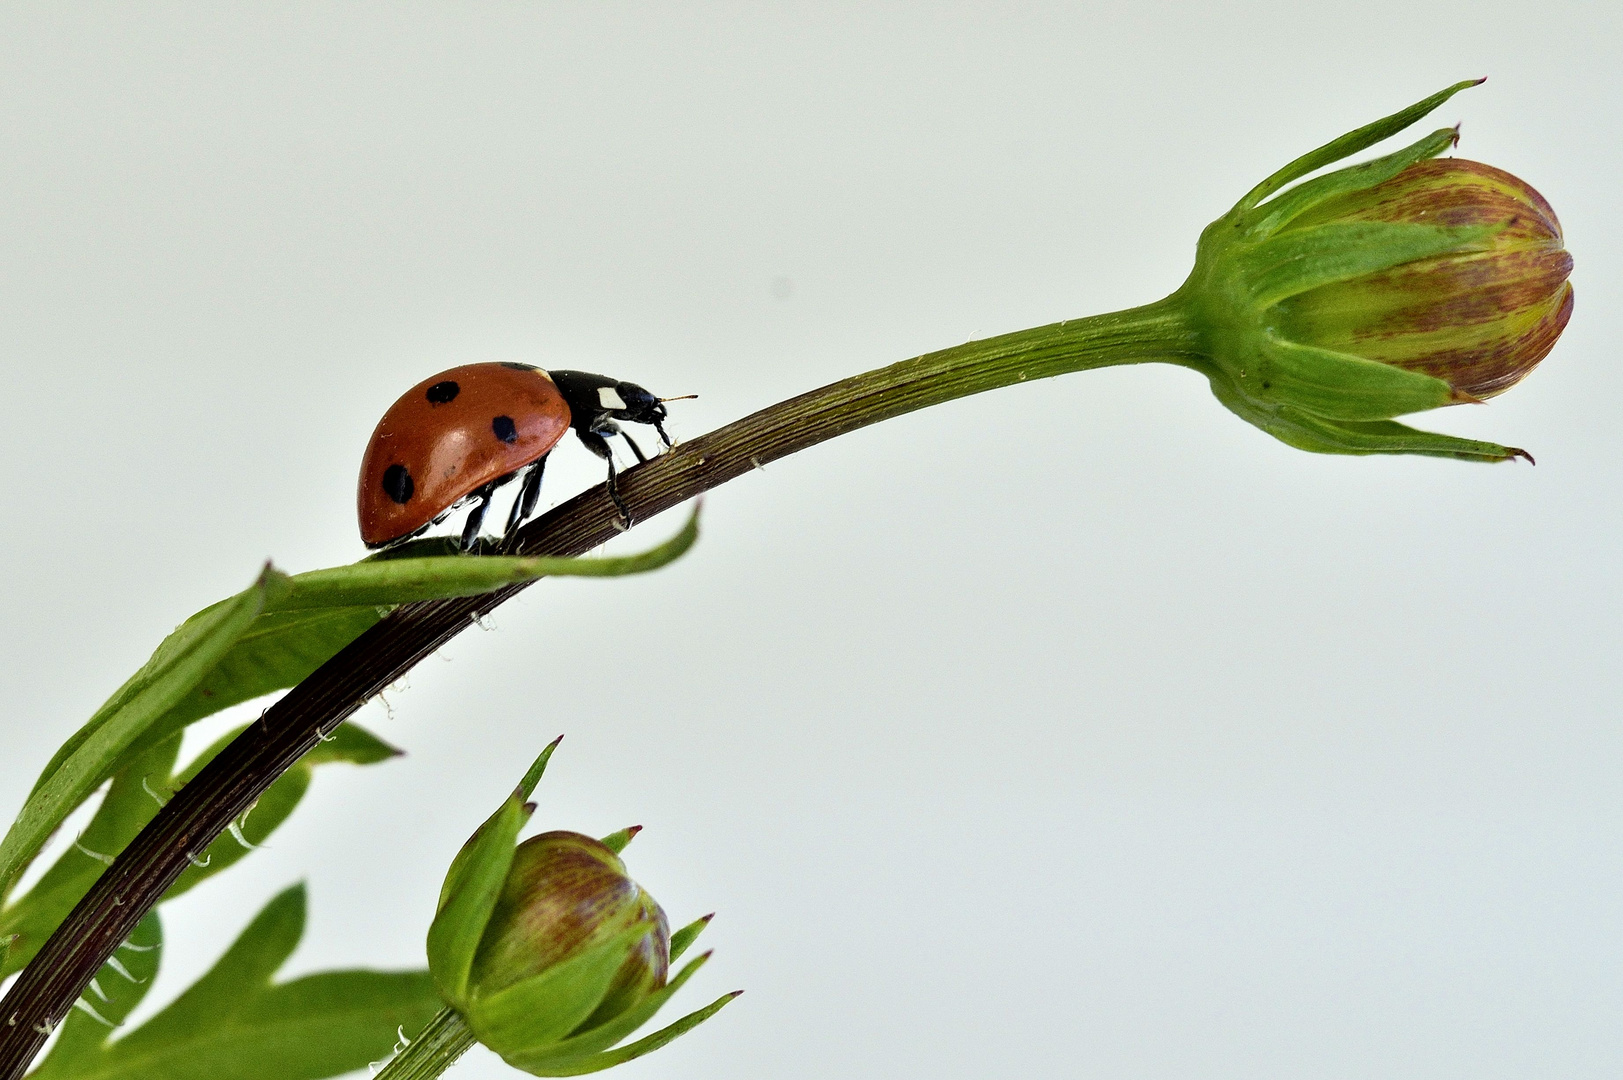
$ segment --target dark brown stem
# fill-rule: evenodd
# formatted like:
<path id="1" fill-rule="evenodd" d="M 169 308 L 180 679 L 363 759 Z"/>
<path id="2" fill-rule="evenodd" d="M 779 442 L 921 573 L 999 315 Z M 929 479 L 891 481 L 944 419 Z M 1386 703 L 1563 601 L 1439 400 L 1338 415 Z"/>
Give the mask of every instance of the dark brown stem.
<path id="1" fill-rule="evenodd" d="M 268 709 L 173 798 L 108 868 L 20 975 L 0 1005 L 0 1080 L 17 1080 L 99 968 L 189 864 L 188 854 L 201 851 L 249 807 L 272 782 L 369 699 L 399 679 L 415 664 L 526 586 L 520 583 L 485 595 L 403 605 L 364 633 Z M 1175 297 L 1145 308 L 1057 324 L 967 344 L 859 375 L 780 403 L 690 442 L 619 476 L 619 492 L 636 520 L 644 520 L 771 461 L 880 420 L 994 387 L 1095 367 L 1155 360 L 1198 364 L 1182 307 Z M 601 485 L 555 508 L 522 530 L 516 554 L 562 556 L 582 555 L 619 534 L 619 515 Z"/>

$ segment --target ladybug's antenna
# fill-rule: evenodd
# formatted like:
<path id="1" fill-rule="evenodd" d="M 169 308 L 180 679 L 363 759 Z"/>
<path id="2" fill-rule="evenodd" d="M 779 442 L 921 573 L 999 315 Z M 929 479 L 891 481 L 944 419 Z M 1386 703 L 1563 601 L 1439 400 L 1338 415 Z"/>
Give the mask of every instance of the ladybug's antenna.
<path id="1" fill-rule="evenodd" d="M 681 396 L 673 397 L 658 398 L 658 402 L 666 402 L 684 400 L 695 399 L 699 396 L 696 394 L 690 394 Z"/>

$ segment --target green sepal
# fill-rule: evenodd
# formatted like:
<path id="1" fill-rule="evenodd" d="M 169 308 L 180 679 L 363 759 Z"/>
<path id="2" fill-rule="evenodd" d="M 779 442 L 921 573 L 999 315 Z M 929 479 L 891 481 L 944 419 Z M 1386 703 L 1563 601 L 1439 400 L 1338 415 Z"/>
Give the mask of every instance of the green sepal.
<path id="1" fill-rule="evenodd" d="M 1361 421 L 1334 421 L 1286 405 L 1264 408 L 1238 394 L 1222 375 L 1210 378 L 1213 395 L 1234 413 L 1289 446 L 1317 453 L 1359 455 L 1382 454 L 1410 454 L 1479 461 L 1501 461 L 1519 457 L 1532 458 L 1525 451 L 1497 444 L 1417 430 L 1391 420 Z"/>
<path id="2" fill-rule="evenodd" d="M 683 927 L 671 935 L 669 950 L 669 962 L 673 964 L 687 951 L 714 917 L 714 913 L 704 916 Z"/>
<path id="3" fill-rule="evenodd" d="M 582 1075 L 600 1071 L 626 1062 L 655 1051 L 707 1020 L 744 992 L 738 989 L 723 995 L 704 1008 L 692 1012 L 660 1030 L 624 1046 L 599 1053 L 565 1066 L 561 1066 L 536 1074 L 555 1077 Z"/>
<path id="4" fill-rule="evenodd" d="M 443 885 L 436 912 L 427 937 L 427 953 L 430 970 L 443 998 L 460 1011 L 466 1012 L 469 977 L 477 948 L 498 900 L 514 855 L 517 835 L 530 815 L 522 798 L 516 791 L 471 837 L 454 858 Z"/>
<path id="5" fill-rule="evenodd" d="M 516 790 L 517 795 L 521 800 L 530 798 L 543 776 L 551 757 L 564 738 L 561 734 L 546 746 L 527 771 Z"/>
<path id="6" fill-rule="evenodd" d="M 643 1025 L 708 961 L 710 954 L 706 952 L 687 964 L 663 987 L 621 1014 L 584 1032 L 548 1045 L 502 1054 L 503 1058 L 511 1065 L 533 1075 L 546 1076 L 578 1075 L 604 1066 L 583 1069 L 578 1067 L 587 1060 L 609 1049 Z"/>
<path id="7" fill-rule="evenodd" d="M 483 1044 L 501 1055 L 558 1044 L 592 1015 L 610 988 L 618 972 L 638 943 L 656 929 L 652 923 L 636 923 L 540 973 L 488 995 L 477 995 L 462 1013 Z"/>
<path id="8" fill-rule="evenodd" d="M 1322 418 L 1357 421 L 1381 420 L 1456 403 L 1454 392 L 1447 382 L 1425 374 L 1344 353 L 1265 337 L 1258 352 L 1255 374 L 1249 373 L 1244 386 L 1254 397 L 1271 404 L 1290 405 Z"/>
<path id="9" fill-rule="evenodd" d="M 617 855 L 621 854 L 633 839 L 641 830 L 641 826 L 633 826 L 619 830 L 602 838 L 598 841 Z"/>
<path id="10" fill-rule="evenodd" d="M 1327 199 L 1371 188 L 1390 179 L 1412 164 L 1433 158 L 1457 143 L 1458 133 L 1455 128 L 1443 128 L 1433 132 L 1404 149 L 1374 160 L 1345 168 L 1306 181 L 1258 207 L 1247 216 L 1245 228 L 1248 238 L 1263 238 L 1286 226 L 1297 217 Z"/>
<path id="11" fill-rule="evenodd" d="M 1346 134 L 1294 160 L 1264 180 L 1243 197 L 1234 209 L 1243 211 L 1254 207 L 1264 199 L 1293 181 L 1386 139 L 1412 125 L 1462 90 L 1479 84 L 1486 80 L 1477 79 L 1459 82 L 1406 108 Z"/>
<path id="12" fill-rule="evenodd" d="M 1317 287 L 1355 279 L 1413 261 L 1475 247 L 1504 229 L 1499 225 L 1452 227 L 1405 223 L 1351 222 L 1322 225 L 1279 233 L 1257 244 L 1242 246 L 1228 256 L 1233 271 L 1243 283 L 1251 303 L 1264 308 Z"/>

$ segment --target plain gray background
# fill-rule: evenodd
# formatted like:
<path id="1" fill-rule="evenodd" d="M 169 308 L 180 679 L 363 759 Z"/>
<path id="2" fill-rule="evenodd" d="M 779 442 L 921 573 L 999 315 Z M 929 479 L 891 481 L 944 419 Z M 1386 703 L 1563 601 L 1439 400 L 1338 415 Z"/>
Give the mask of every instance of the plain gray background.
<path id="1" fill-rule="evenodd" d="M 716 957 L 669 1014 L 739 986 L 750 992 L 703 1029 L 622 1074 L 650 1078 L 976 1077 L 1614 1077 L 1623 1066 L 1623 732 L 1619 725 L 1620 107 L 1623 16 L 1615 3 L 687 4 L 8 5 L 0 15 L 0 473 L 11 508 L 4 537 L 1 804 L 10 814 L 49 755 L 187 614 L 246 585 L 266 557 L 292 572 L 355 560 L 353 476 L 375 419 L 411 383 L 455 363 L 505 359 L 606 371 L 676 395 L 674 430 L 688 437 L 832 379 L 972 338 L 1158 299 L 1183 280 L 1199 229 L 1289 157 L 1464 77 L 1491 76 L 1433 118 L 1464 125 L 1460 152 L 1521 174 L 1555 204 L 1576 259 L 1576 316 L 1546 365 L 1503 399 L 1419 417 L 1419 425 L 1528 447 L 1539 466 L 1308 456 L 1226 414 L 1192 373 L 1151 367 L 1077 375 L 964 400 L 845 437 L 730 484 L 707 500 L 702 543 L 676 567 L 636 581 L 544 582 L 358 717 L 410 756 L 372 769 L 329 768 L 271 849 L 168 909 L 172 946 L 154 1003 L 186 985 L 278 887 L 310 880 L 312 924 L 292 968 L 414 965 L 447 860 L 550 737 L 569 735 L 541 792 L 538 823 L 599 833 L 641 822 L 629 864 L 678 921 L 715 909 Z M 600 478 L 593 458 L 567 443 L 549 471 L 549 503 Z M 478 1051 L 453 1076 L 513 1075 Z M 670 533 L 674 515 L 622 541 L 639 548 Z"/>

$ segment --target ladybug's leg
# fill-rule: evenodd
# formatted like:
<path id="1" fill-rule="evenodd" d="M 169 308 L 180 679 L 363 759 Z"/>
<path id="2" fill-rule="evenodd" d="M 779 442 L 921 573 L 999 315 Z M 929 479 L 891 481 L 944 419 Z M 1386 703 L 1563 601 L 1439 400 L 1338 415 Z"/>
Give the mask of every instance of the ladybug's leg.
<path id="1" fill-rule="evenodd" d="M 647 458 L 628 432 L 621 430 L 619 433 L 630 447 L 636 457 L 639 464 L 647 462 Z"/>
<path id="2" fill-rule="evenodd" d="M 616 481 L 616 476 L 611 447 L 598 429 L 606 426 L 614 429 L 609 433 L 620 434 L 618 427 L 613 421 L 603 418 L 593 424 L 593 430 L 577 430 L 577 434 L 584 445 L 607 463 L 608 472 L 607 483 L 608 492 L 620 514 L 624 527 L 629 527 L 632 522 L 631 514 L 618 493 Z"/>
<path id="3" fill-rule="evenodd" d="M 515 498 L 504 532 L 504 536 L 511 535 L 516 528 L 531 516 L 538 499 L 546 458 L 544 456 L 531 466 L 524 478 L 520 492 Z"/>
<path id="4" fill-rule="evenodd" d="M 475 545 L 485 514 L 488 509 L 495 485 L 491 484 L 480 489 L 474 494 L 477 501 L 470 511 L 466 520 L 460 543 L 461 551 L 466 552 L 471 551 Z"/>

